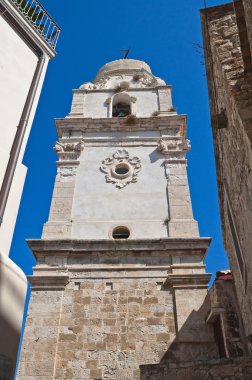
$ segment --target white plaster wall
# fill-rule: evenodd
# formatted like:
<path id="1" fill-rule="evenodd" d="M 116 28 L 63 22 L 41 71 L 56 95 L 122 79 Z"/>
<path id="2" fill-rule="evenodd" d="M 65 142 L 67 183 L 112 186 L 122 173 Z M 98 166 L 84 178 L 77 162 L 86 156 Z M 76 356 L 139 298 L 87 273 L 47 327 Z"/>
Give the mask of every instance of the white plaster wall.
<path id="1" fill-rule="evenodd" d="M 10 249 L 12 238 L 14 232 L 16 219 L 18 214 L 19 207 L 22 195 L 23 188 L 27 171 L 27 167 L 20 163 L 18 163 L 14 176 L 5 211 L 4 215 L 3 222 L 0 229 L 0 253 L 8 256 Z"/>
<path id="2" fill-rule="evenodd" d="M 17 34 L 5 20 L 0 17 L 0 33 L 1 37 L 0 48 L 0 103 L 1 125 L 0 154 L 0 185 L 1 187 L 5 173 L 9 158 L 10 152 L 21 116 L 27 97 L 38 61 L 38 57 L 34 53 Z M 7 204 L 4 215 L 3 222 L 0 229 L 0 252 L 8 256 L 14 229 L 26 175 L 27 169 L 22 163 L 23 156 L 25 151 L 31 128 L 45 76 L 49 59 L 46 55 L 44 65 L 33 102 L 21 148 Z"/>
<path id="3" fill-rule="evenodd" d="M 113 228 L 119 225 L 124 225 L 130 228 L 131 234 L 131 238 L 156 238 L 167 237 L 167 228 L 164 222 L 168 216 L 168 208 L 166 190 L 166 180 L 163 165 L 162 167 L 163 157 L 155 146 L 131 147 L 123 147 L 117 146 L 86 146 L 80 160 L 80 165 L 77 173 L 72 214 L 73 225 L 72 234 L 73 238 L 93 239 L 109 238 Z M 106 182 L 104 173 L 100 171 L 101 162 L 118 149 L 127 149 L 130 156 L 137 156 L 141 159 L 142 168 L 138 176 L 138 181 L 127 185 L 121 189 L 116 188 L 114 184 Z"/>
<path id="4" fill-rule="evenodd" d="M 85 117 L 102 118 L 111 117 L 112 113 L 112 99 L 110 104 L 106 104 L 106 100 L 111 97 L 113 98 L 114 93 L 104 92 L 101 93 L 97 92 L 92 92 L 85 94 L 84 99 L 83 112 Z M 131 102 L 132 108 L 132 113 L 139 117 L 150 117 L 154 111 L 159 111 L 158 100 L 158 94 L 156 90 L 152 90 L 146 91 L 147 90 L 140 91 L 136 91 L 132 90 L 125 93 L 131 97 L 136 97 L 136 102 Z"/>
<path id="5" fill-rule="evenodd" d="M 5 172 L 6 166 L 8 162 L 10 151 L 16 131 L 30 86 L 36 67 L 38 59 L 34 53 L 17 34 L 7 22 L 2 18 L 0 18 L 0 85 L 0 100 L 1 128 L 0 151 L 0 183 L 1 185 Z"/>
<path id="6" fill-rule="evenodd" d="M 26 146 L 39 98 L 45 75 L 49 57 L 45 55 L 44 57 L 45 61 L 33 101 L 24 136 L 4 215 L 3 222 L 0 229 L 0 357 L 7 357 L 12 363 L 12 373 L 10 379 L 14 378 L 14 373 L 22 324 L 24 307 L 27 285 L 26 277 L 21 270 L 8 257 L 11 242 L 26 175 L 27 169 L 22 163 L 23 156 Z M 1 126 L 0 149 L 0 186 L 1 188 L 7 165 L 12 145 L 32 81 L 37 66 L 38 58 L 35 54 L 3 18 L 0 19 L 0 104 Z"/>
<path id="7" fill-rule="evenodd" d="M 107 98 L 111 96 L 112 95 L 107 92 L 98 93 L 100 92 L 95 92 L 93 93 L 89 93 L 84 96 L 83 112 L 85 117 L 104 118 L 108 117 L 108 106 L 105 102 Z"/>
<path id="8" fill-rule="evenodd" d="M 32 104 L 31 110 L 30 113 L 29 118 L 27 121 L 26 131 L 23 140 L 19 156 L 19 162 L 21 163 L 23 158 L 28 140 L 30 133 L 37 108 L 40 96 L 44 82 L 45 77 L 49 61 L 49 57 L 46 55 L 44 55 L 44 63 L 36 90 Z"/>
<path id="9" fill-rule="evenodd" d="M 131 91 L 129 94 L 137 99 L 135 103 L 132 103 L 132 113 L 136 115 L 138 117 L 150 117 L 154 111 L 158 111 L 158 95 L 156 90 L 151 90 L 147 91 Z"/>

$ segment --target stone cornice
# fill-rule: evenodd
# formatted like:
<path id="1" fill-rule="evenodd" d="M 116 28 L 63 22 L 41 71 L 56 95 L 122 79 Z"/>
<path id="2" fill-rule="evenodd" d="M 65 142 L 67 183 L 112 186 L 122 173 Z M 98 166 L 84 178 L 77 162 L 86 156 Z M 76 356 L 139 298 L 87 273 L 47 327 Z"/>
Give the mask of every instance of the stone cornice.
<path id="1" fill-rule="evenodd" d="M 166 282 L 167 285 L 172 285 L 173 289 L 188 288 L 207 288 L 209 282 L 211 278 L 211 274 L 206 273 L 203 273 L 199 274 L 170 274 Z"/>
<path id="2" fill-rule="evenodd" d="M 133 266 L 121 265 L 97 264 L 92 264 L 92 266 L 83 264 L 77 265 L 69 265 L 68 263 L 67 267 L 68 271 L 73 272 L 96 272 L 100 271 L 105 272 L 117 271 L 122 272 L 127 271 L 132 272 L 149 271 L 147 272 L 156 271 L 162 271 L 171 272 L 172 265 L 162 265 L 164 266 L 156 265 L 158 266 L 153 265 L 145 266 L 141 265 L 137 266 L 134 263 Z M 55 267 L 45 266 L 36 266 L 33 271 L 37 273 L 42 272 L 55 272 Z M 66 266 L 57 266 L 57 270 L 62 271 L 66 270 Z M 197 265 L 197 269 L 202 267 Z M 196 268 L 195 264 L 193 268 Z M 181 267 L 184 268 L 183 264 Z"/>
<path id="3" fill-rule="evenodd" d="M 31 285 L 33 291 L 34 290 L 64 290 L 69 281 L 69 275 L 56 274 L 54 275 L 43 275 L 29 276 L 27 277 Z"/>
<path id="4" fill-rule="evenodd" d="M 136 121 L 134 125 L 125 125 L 126 118 L 99 118 L 71 117 L 61 118 L 55 119 L 56 128 L 59 138 L 62 138 L 64 133 L 69 132 L 73 133 L 74 131 L 81 132 L 91 133 L 98 132 L 118 132 L 118 127 L 124 132 L 135 132 L 148 131 L 152 130 L 159 131 L 170 129 L 179 129 L 180 138 L 185 139 L 186 129 L 186 115 L 169 115 L 171 116 L 153 117 L 146 117 L 136 118 Z"/>
<path id="5" fill-rule="evenodd" d="M 229 2 L 231 3 L 216 5 L 211 7 L 203 8 L 200 11 L 201 15 L 205 15 L 214 14 L 214 16 L 218 15 L 218 14 L 222 16 L 225 15 L 226 17 L 227 12 L 234 13 L 234 10 L 233 3 Z"/>
<path id="6" fill-rule="evenodd" d="M 119 137 L 114 137 L 106 136 L 101 138 L 89 137 L 90 136 L 85 137 L 85 133 L 82 138 L 84 141 L 86 146 L 111 146 L 111 142 L 115 147 L 118 144 L 119 147 L 124 145 L 127 146 L 155 146 L 157 147 L 158 142 L 160 138 L 160 133 L 158 133 L 157 136 L 148 137 L 132 135 L 129 137 L 122 136 L 124 137 L 117 136 Z M 171 137 L 166 139 L 174 140 L 176 139 L 179 143 L 182 139 L 178 136 L 179 137 Z M 68 139 L 69 138 L 64 138 L 64 140 Z"/>
<path id="7" fill-rule="evenodd" d="M 60 240 L 58 239 L 31 239 L 26 241 L 33 252 L 36 258 L 42 255 L 49 254 L 63 255 L 76 254 L 90 253 L 94 251 L 103 252 L 103 253 L 112 251 L 129 253 L 128 252 L 158 251 L 162 252 L 166 251 L 165 254 L 175 255 L 187 253 L 192 250 L 192 254 L 196 254 L 204 258 L 211 241 L 211 238 L 193 238 L 189 239 L 179 238 L 168 238 L 166 239 L 155 239 L 123 240 L 91 240 L 69 239 Z"/>
<path id="8" fill-rule="evenodd" d="M 172 87 L 172 85 L 155 85 L 157 86 L 149 87 L 135 87 L 129 88 L 128 87 L 127 92 L 138 92 L 145 91 L 156 90 L 171 89 Z M 81 89 L 73 89 L 72 92 L 75 93 L 80 93 L 84 94 L 89 93 L 107 93 L 114 94 L 113 89 L 109 88 L 93 89 L 83 89 L 79 88 Z"/>

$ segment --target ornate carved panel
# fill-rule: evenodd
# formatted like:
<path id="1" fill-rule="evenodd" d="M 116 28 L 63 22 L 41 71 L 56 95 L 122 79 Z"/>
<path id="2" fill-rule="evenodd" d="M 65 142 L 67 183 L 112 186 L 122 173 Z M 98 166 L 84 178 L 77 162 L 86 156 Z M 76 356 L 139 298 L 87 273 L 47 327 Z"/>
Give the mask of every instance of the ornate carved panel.
<path id="1" fill-rule="evenodd" d="M 119 150 L 114 153 L 109 157 L 102 161 L 100 168 L 100 170 L 106 174 L 105 178 L 108 183 L 113 183 L 116 187 L 120 189 L 124 187 L 128 184 L 132 182 L 133 183 L 137 182 L 138 178 L 138 174 L 141 169 L 141 160 L 137 157 L 130 157 L 127 150 L 123 149 L 124 150 Z"/>
<path id="2" fill-rule="evenodd" d="M 78 159 L 81 153 L 84 148 L 84 140 L 82 139 L 78 141 L 70 142 L 68 140 L 64 140 L 55 143 L 55 147 L 54 149 L 57 153 L 59 159 L 57 163 L 58 167 L 57 171 L 64 180 L 71 180 L 76 174 L 79 163 Z"/>

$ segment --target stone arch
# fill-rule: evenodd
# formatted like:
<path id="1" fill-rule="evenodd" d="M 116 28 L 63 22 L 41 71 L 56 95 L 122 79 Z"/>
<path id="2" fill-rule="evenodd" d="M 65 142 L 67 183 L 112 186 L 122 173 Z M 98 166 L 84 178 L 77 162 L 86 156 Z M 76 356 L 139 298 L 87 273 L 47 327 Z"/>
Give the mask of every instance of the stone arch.
<path id="1" fill-rule="evenodd" d="M 131 108 L 132 106 L 131 102 L 131 98 L 128 94 L 124 93 L 117 93 L 119 94 L 115 94 L 112 99 L 111 116 L 114 117 L 125 117 L 131 114 L 132 112 Z"/>

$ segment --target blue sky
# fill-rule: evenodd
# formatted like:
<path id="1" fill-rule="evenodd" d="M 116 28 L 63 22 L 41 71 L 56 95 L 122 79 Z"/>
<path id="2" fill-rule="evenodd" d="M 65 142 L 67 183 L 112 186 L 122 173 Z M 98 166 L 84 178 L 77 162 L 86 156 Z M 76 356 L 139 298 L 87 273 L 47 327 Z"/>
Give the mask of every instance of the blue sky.
<path id="1" fill-rule="evenodd" d="M 188 155 L 188 172 L 194 215 L 198 219 L 201 237 L 211 236 L 213 240 L 206 260 L 207 271 L 213 273 L 217 270 L 228 268 L 228 263 L 222 245 L 211 128 L 209 118 L 209 109 L 205 70 L 201 63 L 203 52 L 195 48 L 195 44 L 202 44 L 199 9 L 204 7 L 204 0 L 130 0 L 126 2 L 93 0 L 89 2 L 81 0 L 69 1 L 41 0 L 43 5 L 60 26 L 62 30 L 57 47 L 58 56 L 49 65 L 44 85 L 25 156 L 23 161 L 29 168 L 16 227 L 10 256 L 27 274 L 31 274 L 35 261 L 25 242 L 25 238 L 40 238 L 43 224 L 47 221 L 56 171 L 56 156 L 53 150 L 54 143 L 57 139 L 53 118 L 66 116 L 70 109 L 73 88 L 77 88 L 84 82 L 92 80 L 99 68 L 107 62 L 121 58 L 120 49 L 131 47 L 130 58 L 144 60 L 151 66 L 153 73 L 173 85 L 173 102 L 179 113 L 188 115 L 188 136 L 193 147 Z M 206 0 L 207 7 L 223 3 L 226 1 Z"/>

